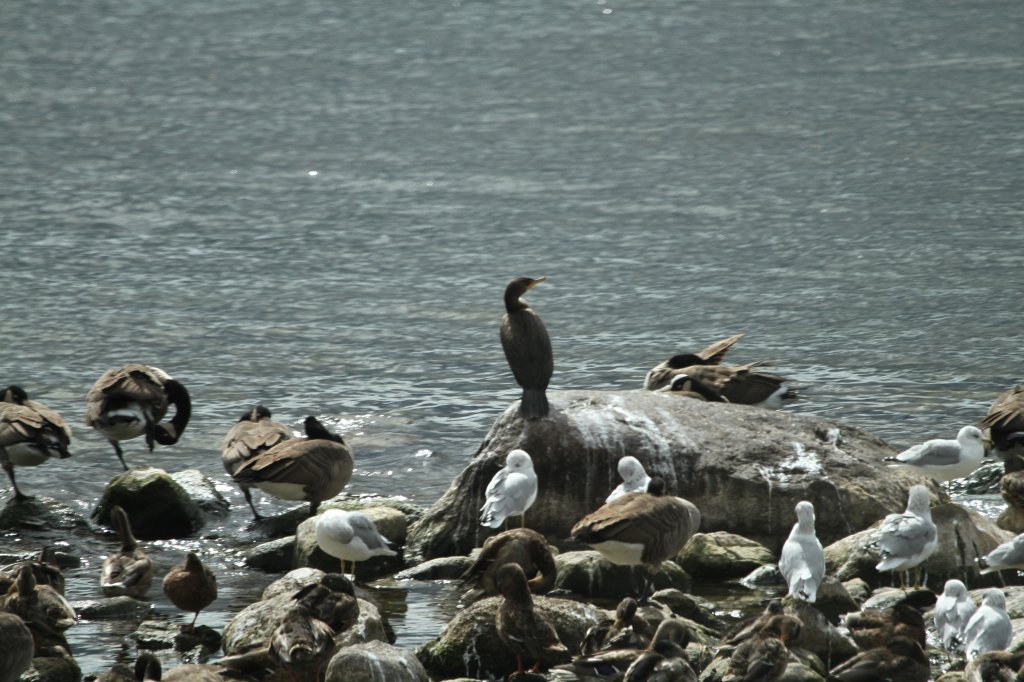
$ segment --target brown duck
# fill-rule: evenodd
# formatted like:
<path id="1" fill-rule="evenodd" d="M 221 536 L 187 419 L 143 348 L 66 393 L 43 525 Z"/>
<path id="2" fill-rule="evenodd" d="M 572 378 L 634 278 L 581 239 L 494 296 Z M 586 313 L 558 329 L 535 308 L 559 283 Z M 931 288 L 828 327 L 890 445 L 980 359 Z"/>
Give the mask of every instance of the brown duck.
<path id="1" fill-rule="evenodd" d="M 849 631 L 851 637 L 861 650 L 866 650 L 884 647 L 894 636 L 908 637 L 919 643 L 921 647 L 926 647 L 926 625 L 921 611 L 909 603 L 901 602 L 891 607 L 862 609 L 862 611 L 848 613 L 844 618 L 844 623 Z"/>
<path id="2" fill-rule="evenodd" d="M 908 637 L 896 636 L 889 640 L 882 646 L 864 651 L 834 668 L 830 673 L 830 679 L 839 682 L 872 682 L 880 680 L 887 680 L 891 682 L 927 682 L 931 679 L 929 659 L 918 642 Z"/>
<path id="3" fill-rule="evenodd" d="M 77 615 L 70 603 L 51 586 L 37 583 L 31 565 L 23 565 L 19 570 L 16 581 L 9 589 L 6 595 L 0 598 L 0 611 L 7 612 L 20 617 L 32 632 L 37 651 L 50 646 L 62 646 L 70 652 L 70 647 L 62 633 L 77 622 Z"/>
<path id="4" fill-rule="evenodd" d="M 553 588 L 557 574 L 555 563 L 550 547 L 543 535 L 533 530 L 525 528 L 516 528 L 498 534 L 487 539 L 475 561 L 461 576 L 462 580 L 473 587 L 467 599 L 476 599 L 480 597 L 498 594 L 495 578 L 498 568 L 507 563 L 515 563 L 522 567 L 527 577 L 530 591 L 534 594 L 546 594 Z"/>
<path id="5" fill-rule="evenodd" d="M 627 648 L 607 649 L 588 655 L 577 656 L 572 662 L 555 667 L 561 676 L 570 677 L 562 673 L 570 673 L 573 679 L 591 680 L 596 679 L 622 679 L 626 672 L 639 658 L 653 650 L 660 650 L 664 653 L 677 653 L 676 646 L 680 650 L 685 650 L 692 636 L 689 628 L 682 622 L 673 618 L 666 618 L 659 623 L 648 648 Z M 674 647 L 666 647 L 663 643 L 670 643 Z"/>
<path id="6" fill-rule="evenodd" d="M 741 643 L 733 652 L 729 664 L 729 670 L 722 682 L 773 682 L 781 677 L 787 668 L 790 654 L 786 644 L 799 636 L 802 624 L 797 617 L 786 615 L 777 615 L 771 617 L 755 635 Z"/>
<path id="7" fill-rule="evenodd" d="M 161 369 L 141 364 L 129 364 L 118 368 L 109 369 L 96 381 L 86 397 L 85 424 L 100 432 L 111 443 L 123 468 L 127 470 L 120 442 L 143 435 L 151 453 L 155 444 L 171 445 L 179 440 L 191 417 L 191 403 L 189 393 L 184 386 Z M 169 422 L 162 421 L 173 404 L 175 413 Z"/>
<path id="8" fill-rule="evenodd" d="M 340 436 L 331 432 L 312 416 L 308 416 L 303 423 L 307 439 L 291 439 L 280 443 L 242 463 L 232 476 L 234 481 L 242 487 L 256 487 L 273 496 L 286 500 L 310 502 L 310 516 L 315 515 L 320 503 L 337 495 L 347 484 L 351 478 L 354 464 L 351 451 Z"/>
<path id="9" fill-rule="evenodd" d="M 35 650 L 32 633 L 19 616 L 9 613 L 0 612 L 0 669 L 0 682 L 15 682 L 30 666 Z"/>
<path id="10" fill-rule="evenodd" d="M 609 561 L 618 565 L 644 565 L 649 576 L 640 602 L 646 597 L 653 573 L 663 561 L 677 554 L 693 534 L 699 529 L 701 516 L 697 507 L 687 500 L 665 494 L 665 481 L 659 477 L 652 477 L 646 493 L 628 493 L 612 500 L 576 523 L 570 533 L 574 541 L 590 545 Z"/>
<path id="11" fill-rule="evenodd" d="M 23 566 L 30 566 L 37 584 L 48 585 L 63 596 L 65 592 L 65 579 L 61 570 L 57 564 L 56 550 L 51 546 L 44 546 L 38 554 L 32 559 L 17 562 L 0 567 L 0 595 L 6 594 L 10 588 L 17 580 L 18 574 Z"/>
<path id="12" fill-rule="evenodd" d="M 243 463 L 263 453 L 277 445 L 293 438 L 292 430 L 284 424 L 272 420 L 270 409 L 258 404 L 242 414 L 238 421 L 228 432 L 222 444 L 221 460 L 226 472 L 233 476 Z M 249 487 L 239 483 L 240 488 L 256 519 L 262 518 L 255 508 Z"/>
<path id="13" fill-rule="evenodd" d="M 617 606 L 614 619 L 606 619 L 588 629 L 580 646 L 580 655 L 587 656 L 606 649 L 643 649 L 650 645 L 654 633 L 649 623 L 642 617 L 637 614 L 638 602 L 630 597 L 625 597 Z"/>
<path id="14" fill-rule="evenodd" d="M 66 459 L 71 456 L 68 449 L 72 432 L 61 416 L 43 404 L 29 399 L 26 392 L 20 386 L 10 385 L 0 395 L 0 463 L 10 479 L 17 501 L 33 499 L 20 491 L 16 483 L 14 466 L 37 466 L 52 458 Z"/>
<path id="15" fill-rule="evenodd" d="M 525 574 L 519 564 L 509 563 L 499 568 L 495 576 L 495 581 L 499 591 L 504 598 L 497 610 L 495 622 L 499 638 L 516 657 L 518 674 L 524 671 L 523 658 L 534 661 L 532 671 L 536 672 L 568 659 L 568 650 L 560 640 L 556 631 L 546 619 L 536 612 Z"/>
<path id="16" fill-rule="evenodd" d="M 154 574 L 154 567 L 150 558 L 139 546 L 132 532 L 129 519 L 123 508 L 116 505 L 111 510 L 110 519 L 113 527 L 120 537 L 121 547 L 119 551 L 108 556 L 103 562 L 100 579 L 101 590 L 105 596 L 111 597 L 125 595 L 140 599 L 144 597 L 151 585 Z"/>
<path id="17" fill-rule="evenodd" d="M 173 566 L 164 577 L 162 584 L 164 593 L 178 609 L 196 614 L 188 627 L 193 628 L 200 612 L 217 598 L 217 588 L 215 574 L 203 565 L 195 553 L 188 552 L 184 562 Z"/>

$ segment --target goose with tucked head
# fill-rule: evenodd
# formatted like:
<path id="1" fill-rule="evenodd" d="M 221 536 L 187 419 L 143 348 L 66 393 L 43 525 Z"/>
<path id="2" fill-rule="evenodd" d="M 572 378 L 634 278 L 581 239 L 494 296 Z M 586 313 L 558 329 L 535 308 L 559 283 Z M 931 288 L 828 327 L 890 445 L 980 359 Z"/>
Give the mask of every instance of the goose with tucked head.
<path id="1" fill-rule="evenodd" d="M 242 414 L 238 421 L 228 432 L 222 444 L 221 460 L 226 472 L 233 477 L 243 463 L 269 450 L 279 444 L 293 438 L 292 430 L 284 424 L 272 420 L 271 411 L 261 404 L 257 404 Z M 238 484 L 257 521 L 263 519 L 255 508 L 249 486 L 238 482 Z"/>

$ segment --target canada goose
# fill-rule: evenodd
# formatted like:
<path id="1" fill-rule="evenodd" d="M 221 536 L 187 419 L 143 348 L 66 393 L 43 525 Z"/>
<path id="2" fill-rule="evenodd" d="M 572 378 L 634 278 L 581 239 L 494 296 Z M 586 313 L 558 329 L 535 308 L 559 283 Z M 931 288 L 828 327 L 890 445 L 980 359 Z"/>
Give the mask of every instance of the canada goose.
<path id="1" fill-rule="evenodd" d="M 519 564 L 509 563 L 498 569 L 495 579 L 499 591 L 503 597 L 495 617 L 496 630 L 500 639 L 515 656 L 517 661 L 517 673 L 523 673 L 523 656 L 534 661 L 533 672 L 562 662 L 568 658 L 568 651 L 551 624 L 535 610 L 525 574 Z"/>
<path id="2" fill-rule="evenodd" d="M 111 522 L 120 537 L 121 547 L 118 552 L 110 555 L 104 560 L 101 571 L 100 583 L 103 594 L 109 597 L 126 595 L 139 599 L 143 598 L 151 585 L 154 573 L 153 563 L 145 552 L 139 547 L 133 534 L 127 514 L 120 506 L 115 505 L 111 511 Z"/>
<path id="3" fill-rule="evenodd" d="M 967 476 L 980 466 L 985 456 L 984 438 L 981 430 L 974 426 L 968 425 L 959 430 L 956 440 L 942 439 L 932 439 L 911 447 L 893 457 L 886 457 L 882 460 L 889 463 L 889 467 L 921 473 L 939 481 L 948 481 Z"/>
<path id="4" fill-rule="evenodd" d="M 781 677 L 787 668 L 790 655 L 786 643 L 794 640 L 799 636 L 802 624 L 797 617 L 786 615 L 777 615 L 770 618 L 757 633 L 737 646 L 730 657 L 729 670 L 722 682 L 756 681 L 761 682 L 773 682 Z"/>
<path id="5" fill-rule="evenodd" d="M 497 570 L 506 563 L 516 563 L 521 566 L 528 578 L 528 584 L 532 594 L 546 594 L 554 587 L 557 571 L 551 549 L 543 535 L 531 529 L 518 528 L 508 530 L 487 539 L 473 564 L 461 575 L 462 580 L 473 585 L 472 598 L 494 595 L 498 593 L 495 577 Z"/>
<path id="6" fill-rule="evenodd" d="M 641 602 L 647 597 L 646 589 L 650 584 L 653 573 L 663 561 L 676 555 L 700 526 L 700 511 L 688 500 L 664 494 L 665 482 L 661 477 L 652 477 L 646 493 L 628 493 L 604 505 L 577 522 L 571 530 L 571 539 L 591 546 L 610 562 L 620 565 L 644 565 L 648 572 L 647 584 Z"/>
<path id="7" fill-rule="evenodd" d="M 1000 394 L 993 403 L 979 425 L 983 429 L 987 429 L 993 445 L 993 453 L 1007 463 L 1007 472 L 1024 468 L 1024 384 L 1019 384 Z M 1010 462 L 1015 457 L 1017 462 Z"/>
<path id="8" fill-rule="evenodd" d="M 909 490 L 907 507 L 904 513 L 887 515 L 875 534 L 881 559 L 876 566 L 876 571 L 900 571 L 902 582 L 903 576 L 902 572 L 917 567 L 930 557 L 936 551 L 938 544 L 937 528 L 932 519 L 930 511 L 930 500 L 928 489 L 923 485 L 914 485 Z"/>
<path id="9" fill-rule="evenodd" d="M 646 620 L 637 614 L 638 602 L 630 597 L 626 597 L 617 605 L 614 619 L 605 619 L 588 629 L 580 646 L 581 656 L 588 656 L 605 649 L 643 649 L 649 646 L 654 633 Z"/>
<path id="10" fill-rule="evenodd" d="M 71 429 L 60 415 L 43 404 L 29 399 L 26 392 L 20 386 L 10 385 L 0 395 L 0 463 L 6 472 L 13 486 L 16 500 L 21 501 L 32 498 L 21 493 L 15 481 L 14 466 L 36 466 L 45 462 L 52 457 L 67 458 L 71 456 L 68 450 L 71 437 Z"/>
<path id="11" fill-rule="evenodd" d="M 964 643 L 963 636 L 967 624 L 977 608 L 971 599 L 964 583 L 959 580 L 951 579 L 946 581 L 942 595 L 939 596 L 935 605 L 933 622 L 943 648 L 950 653 L 962 652 Z"/>
<path id="12" fill-rule="evenodd" d="M 308 416 L 303 423 L 307 439 L 292 439 L 281 442 L 267 450 L 243 462 L 236 470 L 232 477 L 235 482 L 241 486 L 258 488 L 264 492 L 284 500 L 310 502 L 310 516 L 315 515 L 320 503 L 337 495 L 347 484 L 351 478 L 353 470 L 353 460 L 351 451 L 340 436 L 331 432 L 312 416 Z"/>
<path id="13" fill-rule="evenodd" d="M 718 393 L 724 400 L 732 403 L 759 406 L 774 409 L 780 408 L 787 402 L 800 398 L 797 389 L 786 384 L 787 380 L 780 376 L 757 371 L 763 364 L 755 362 L 737 366 L 715 365 L 692 365 L 676 370 L 676 375 L 686 375 L 700 384 L 692 384 L 691 391 L 703 385 Z"/>
<path id="14" fill-rule="evenodd" d="M 742 333 L 727 337 L 713 343 L 697 353 L 678 354 L 658 364 L 647 373 L 644 380 L 644 389 L 653 391 L 669 385 L 673 377 L 677 374 L 676 370 L 695 365 L 719 365 L 726 354 L 745 334 Z"/>
<path id="15" fill-rule="evenodd" d="M 195 553 L 188 552 L 185 561 L 172 567 L 165 576 L 162 582 L 163 592 L 174 605 L 181 610 L 195 613 L 192 623 L 188 627 L 193 628 L 200 612 L 217 598 L 216 578 L 212 571 L 204 566 Z"/>
<path id="16" fill-rule="evenodd" d="M 292 439 L 293 435 L 291 429 L 285 425 L 272 420 L 270 409 L 258 404 L 243 413 L 236 424 L 229 430 L 222 444 L 222 463 L 227 473 L 233 477 L 243 463 L 263 453 L 282 442 Z M 256 519 L 262 518 L 255 508 L 249 486 L 239 483 L 240 488 Z"/>
<path id="17" fill-rule="evenodd" d="M 812 502 L 801 501 L 794 507 L 797 519 L 782 549 L 779 562 L 779 570 L 788 584 L 790 596 L 812 603 L 816 601 L 817 590 L 825 575 L 825 564 L 823 548 L 815 533 L 815 512 Z"/>
<path id="18" fill-rule="evenodd" d="M 341 560 L 341 573 L 345 574 L 345 561 L 352 561 L 352 575 L 355 576 L 355 562 L 364 561 L 375 556 L 394 556 L 398 553 L 390 548 L 388 539 L 379 533 L 373 521 L 360 512 L 335 509 L 327 509 L 317 520 L 315 531 L 318 546 L 326 553 Z"/>
<path id="19" fill-rule="evenodd" d="M 545 277 L 535 278 L 519 277 L 512 280 L 507 286 L 504 294 L 505 312 L 500 321 L 500 339 L 509 366 L 517 382 L 523 389 L 520 410 L 525 419 L 538 419 L 548 416 L 549 408 L 546 391 L 553 372 L 553 354 L 549 336 L 543 321 L 521 297 L 531 288 L 544 281 Z"/>
<path id="20" fill-rule="evenodd" d="M 669 384 L 660 388 L 656 392 L 663 392 L 670 393 L 674 396 L 684 397 L 707 402 L 730 402 L 721 393 L 718 387 L 710 385 L 699 379 L 688 374 L 682 373 L 672 378 Z"/>
<path id="21" fill-rule="evenodd" d="M 511 516 L 520 515 L 522 526 L 525 526 L 525 513 L 536 500 L 537 492 L 537 478 L 530 455 L 521 449 L 514 449 L 506 456 L 506 465 L 493 476 L 485 491 L 485 502 L 481 509 L 480 523 L 486 527 L 497 528 Z"/>
<path id="22" fill-rule="evenodd" d="M 152 452 L 155 443 L 170 445 L 178 441 L 186 427 L 191 415 L 190 395 L 184 386 L 161 369 L 141 364 L 128 364 L 121 367 L 109 369 L 98 379 L 87 394 L 85 424 L 95 429 L 109 440 L 124 469 L 128 469 L 119 442 L 144 435 L 148 448 Z M 162 422 L 171 404 L 175 407 L 175 414 L 169 422 Z"/>
<path id="23" fill-rule="evenodd" d="M 891 682 L 926 682 L 931 679 L 929 659 L 919 643 L 907 637 L 897 636 L 887 641 L 881 646 L 864 651 L 832 669 L 829 679 L 839 682 L 860 682 L 870 680 L 887 680 Z"/>
<path id="24" fill-rule="evenodd" d="M 19 616 L 9 613 L 0 612 L 0 640 L 3 644 L 0 648 L 0 682 L 15 682 L 30 667 L 34 652 L 34 642 L 31 632 Z"/>

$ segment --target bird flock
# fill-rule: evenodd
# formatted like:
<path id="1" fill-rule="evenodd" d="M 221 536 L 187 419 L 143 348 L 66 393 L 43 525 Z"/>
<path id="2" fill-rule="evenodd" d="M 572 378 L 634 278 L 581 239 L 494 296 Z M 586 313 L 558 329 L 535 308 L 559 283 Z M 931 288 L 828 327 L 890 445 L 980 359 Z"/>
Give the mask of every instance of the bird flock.
<path id="1" fill-rule="evenodd" d="M 518 663 L 516 672 L 550 670 L 556 679 L 697 680 L 687 624 L 665 618 L 656 629 L 637 612 L 652 602 L 653 576 L 663 562 L 676 556 L 701 524 L 701 512 L 691 501 L 668 494 L 664 478 L 649 475 L 638 457 L 622 456 L 617 467 L 622 481 L 596 509 L 573 524 L 570 541 L 590 546 L 611 564 L 642 567 L 646 578 L 639 592 L 622 600 L 612 620 L 594 627 L 574 657 L 533 600 L 554 587 L 556 570 L 546 538 L 526 526 L 527 513 L 538 497 L 539 484 L 530 454 L 514 448 L 486 488 L 478 522 L 485 528 L 505 530 L 489 538 L 462 579 L 477 585 L 474 596 L 501 595 L 494 622 L 497 634 Z M 350 446 L 313 416 L 304 419 L 304 437 L 297 437 L 263 405 L 254 405 L 241 415 L 222 440 L 221 457 L 225 471 L 239 487 L 257 522 L 262 520 L 251 497 L 253 488 L 283 500 L 308 502 L 310 516 L 349 484 L 355 464 Z M 178 443 L 192 416 L 191 396 L 184 385 L 159 368 L 136 363 L 105 371 L 87 393 L 84 423 L 106 438 L 126 471 L 123 442 L 143 436 L 147 449 Z M 762 371 L 765 363 L 721 364 L 743 333 L 719 340 L 701 351 L 674 355 L 646 373 L 642 388 L 692 399 L 778 408 L 802 396 L 784 377 Z M 9 587 L 0 597 L 0 682 L 18 677 L 41 642 L 62 642 L 62 633 L 76 618 L 63 595 L 63 578 L 45 554 L 9 569 Z M 887 464 L 944 482 L 970 475 L 991 451 L 1006 463 L 1007 471 L 1024 468 L 1024 385 L 1002 393 L 979 424 L 963 426 L 954 440 L 932 439 L 885 459 Z M 934 625 L 943 650 L 966 657 L 969 673 L 993 680 L 988 671 L 1019 664 L 1005 651 L 1013 635 L 1003 592 L 993 587 L 975 607 L 962 581 L 948 580 L 934 607 Z M 554 369 L 551 342 L 542 320 L 521 297 L 546 278 L 518 277 L 508 284 L 498 333 L 509 367 L 522 392 L 519 408 L 524 420 L 544 419 L 552 410 L 545 394 Z M 930 670 L 916 608 L 902 604 L 884 613 L 854 613 L 845 619 L 851 633 L 866 633 L 879 619 L 887 636 L 831 671 L 830 680 L 925 680 Z M 29 499 L 16 484 L 15 468 L 70 457 L 71 430 L 62 417 L 13 384 L 0 393 L 0 459 L 18 502 Z M 804 623 L 773 601 L 763 615 L 723 641 L 730 660 L 724 680 L 777 680 L 784 672 Z M 922 585 L 921 565 L 938 550 L 938 530 L 931 517 L 929 489 L 919 484 L 911 487 L 905 512 L 886 516 L 876 531 L 879 572 L 894 571 L 905 586 L 907 571 L 919 570 L 913 585 Z M 824 550 L 815 533 L 815 509 L 803 500 L 795 506 L 795 524 L 782 547 L 778 568 L 791 602 L 815 604 L 826 573 Z M 393 545 L 363 513 L 331 508 L 318 515 L 315 530 L 318 547 L 341 562 L 341 572 L 375 556 L 395 556 Z M 121 547 L 104 560 L 99 583 L 103 595 L 143 597 L 154 581 L 154 566 L 133 535 L 127 512 L 115 505 L 109 517 Z M 325 643 L 335 631 L 313 615 L 317 610 L 304 592 L 297 600 L 261 654 L 299 670 L 299 661 L 322 660 Z M 175 606 L 197 617 L 217 597 L 216 576 L 191 552 L 162 578 L 163 591 Z M 1024 568 L 1024 533 L 987 554 L 983 572 Z M 140 675 L 160 675 L 158 661 L 139 658 Z"/>

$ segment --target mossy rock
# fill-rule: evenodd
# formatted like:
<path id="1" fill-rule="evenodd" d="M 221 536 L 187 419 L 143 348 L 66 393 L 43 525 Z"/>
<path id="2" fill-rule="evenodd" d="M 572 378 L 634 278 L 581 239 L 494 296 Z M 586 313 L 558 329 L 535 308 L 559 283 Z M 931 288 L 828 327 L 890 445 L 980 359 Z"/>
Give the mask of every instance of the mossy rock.
<path id="1" fill-rule="evenodd" d="M 776 559 L 770 550 L 757 542 L 728 532 L 719 531 L 711 533 L 698 533 L 691 537 L 675 559 L 680 566 L 696 579 L 715 582 L 740 578 L 750 573 L 761 566 L 773 563 Z"/>
<path id="2" fill-rule="evenodd" d="M 624 566 L 611 563 L 598 552 L 593 550 L 563 552 L 555 556 L 557 575 L 555 587 L 588 597 L 605 597 L 621 599 L 626 596 L 638 596 L 644 589 L 648 574 L 647 568 L 643 566 Z M 690 576 L 673 561 L 665 561 L 654 574 L 653 589 L 657 590 L 673 588 L 686 591 L 691 588 Z"/>
<path id="3" fill-rule="evenodd" d="M 115 476 L 107 485 L 99 502 L 92 515 L 100 524 L 109 525 L 110 510 L 116 505 L 121 506 L 128 515 L 133 532 L 140 540 L 169 539 L 189 536 L 203 526 L 203 515 L 198 505 L 178 482 L 164 470 L 152 467 L 132 469 Z"/>

